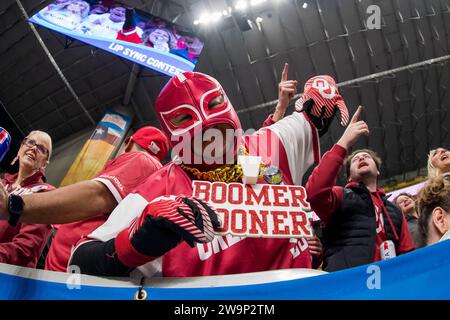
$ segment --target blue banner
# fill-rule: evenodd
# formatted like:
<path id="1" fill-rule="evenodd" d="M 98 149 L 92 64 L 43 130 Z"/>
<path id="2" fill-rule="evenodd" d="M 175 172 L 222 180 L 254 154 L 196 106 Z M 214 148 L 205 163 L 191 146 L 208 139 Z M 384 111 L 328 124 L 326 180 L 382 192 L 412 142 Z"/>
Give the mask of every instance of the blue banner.
<path id="1" fill-rule="evenodd" d="M 354 299 L 358 300 L 395 299 L 450 299 L 450 241 L 445 241 L 389 260 L 332 273 L 317 275 L 314 271 L 304 270 L 299 273 L 299 279 L 295 279 L 295 270 L 282 270 L 240 275 L 185 278 L 181 280 L 165 278 L 156 278 L 148 279 L 144 287 L 147 293 L 147 299 L 158 300 L 249 300 L 273 300 L 300 299 L 313 300 L 317 299 L 328 300 Z M 112 280 L 103 278 L 66 273 L 49 272 L 0 264 L 0 299 L 91 299 L 96 300 L 133 299 L 139 287 L 139 281 L 134 282 L 127 278 L 122 280 Z M 280 281 L 282 273 L 286 273 L 285 281 Z"/>

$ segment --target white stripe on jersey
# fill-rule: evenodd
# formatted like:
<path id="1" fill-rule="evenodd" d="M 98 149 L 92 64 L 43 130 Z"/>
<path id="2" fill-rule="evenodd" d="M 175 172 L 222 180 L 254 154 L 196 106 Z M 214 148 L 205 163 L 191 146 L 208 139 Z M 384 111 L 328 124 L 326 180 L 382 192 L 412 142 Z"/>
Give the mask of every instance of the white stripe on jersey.
<path id="1" fill-rule="evenodd" d="M 148 204 L 148 201 L 140 195 L 138 194 L 131 193 L 121 201 L 118 205 L 112 212 L 109 217 L 107 221 L 90 234 L 87 237 L 103 241 L 107 241 L 113 238 L 121 231 L 128 227 L 132 223 L 135 218 L 139 217 L 145 208 Z"/>
<path id="2" fill-rule="evenodd" d="M 118 203 L 120 203 L 122 200 L 120 193 L 111 181 L 107 179 L 101 178 L 96 178 L 93 180 L 98 181 L 104 184 L 112 194 Z"/>

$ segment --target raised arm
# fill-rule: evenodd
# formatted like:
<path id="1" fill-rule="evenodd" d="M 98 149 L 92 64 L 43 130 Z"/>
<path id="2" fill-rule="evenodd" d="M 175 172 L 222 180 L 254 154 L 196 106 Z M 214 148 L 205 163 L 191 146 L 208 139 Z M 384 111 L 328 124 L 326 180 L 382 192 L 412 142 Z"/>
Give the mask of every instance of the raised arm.
<path id="1" fill-rule="evenodd" d="M 281 75 L 281 79 L 278 88 L 278 102 L 275 109 L 274 113 L 269 115 L 267 119 L 263 122 L 263 127 L 269 126 L 275 123 L 283 118 L 288 107 L 289 103 L 294 96 L 297 90 L 297 86 L 298 82 L 297 80 L 288 80 L 288 70 L 289 66 L 286 62 Z"/>
<path id="2" fill-rule="evenodd" d="M 343 189 L 335 186 L 337 178 L 345 157 L 349 148 L 353 146 L 362 135 L 366 135 L 370 132 L 365 121 L 360 121 L 359 118 L 363 110 L 361 105 L 355 113 L 340 140 L 334 145 L 332 149 L 325 154 L 319 164 L 312 173 L 309 178 L 306 186 L 306 190 L 311 207 L 326 224 L 332 215 L 342 205 L 342 195 Z"/>
<path id="3" fill-rule="evenodd" d="M 24 209 L 20 221 L 27 223 L 50 224 L 58 224 L 67 223 L 91 217 L 103 213 L 112 211 L 117 204 L 117 202 L 114 197 L 105 185 L 98 181 L 91 180 L 81 182 L 54 190 L 49 192 L 32 194 L 23 196 L 24 204 Z M 5 220 L 9 220 L 9 214 L 7 209 L 8 203 L 8 195 L 4 187 L 0 185 L 0 219 Z"/>

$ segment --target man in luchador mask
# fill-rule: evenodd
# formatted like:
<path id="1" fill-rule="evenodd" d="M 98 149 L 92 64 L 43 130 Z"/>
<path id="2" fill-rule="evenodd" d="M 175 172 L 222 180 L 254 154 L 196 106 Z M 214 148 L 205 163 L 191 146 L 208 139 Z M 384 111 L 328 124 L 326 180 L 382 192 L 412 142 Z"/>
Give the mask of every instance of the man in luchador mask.
<path id="1" fill-rule="evenodd" d="M 212 242 L 195 240 L 195 234 L 183 234 L 165 219 L 159 216 L 166 209 L 160 199 L 177 196 L 192 197 L 194 179 L 212 182 L 242 183 L 244 173 L 237 161 L 238 155 L 252 155 L 261 157 L 259 184 L 301 185 L 303 176 L 307 169 L 320 158 L 319 136 L 327 130 L 333 117 L 339 112 L 342 126 L 348 123 L 348 111 L 333 79 L 327 76 L 312 77 L 306 84 L 303 98 L 297 102 L 294 113 L 249 135 L 243 135 L 239 118 L 223 89 L 216 79 L 202 73 L 186 72 L 171 79 L 162 90 L 156 101 L 156 110 L 162 129 L 170 138 L 174 160 L 153 174 L 133 192 L 121 201 L 105 224 L 89 235 L 89 241 L 79 245 L 73 254 L 71 264 L 80 266 L 82 273 L 101 275 L 126 275 L 137 267 L 147 276 L 158 274 L 174 277 L 230 274 L 293 268 L 312 268 L 312 261 L 305 238 L 289 239 L 238 237 L 230 234 L 215 237 Z M 205 236 L 200 218 L 196 226 L 199 235 Z M 217 220 L 212 224 L 217 228 Z"/>

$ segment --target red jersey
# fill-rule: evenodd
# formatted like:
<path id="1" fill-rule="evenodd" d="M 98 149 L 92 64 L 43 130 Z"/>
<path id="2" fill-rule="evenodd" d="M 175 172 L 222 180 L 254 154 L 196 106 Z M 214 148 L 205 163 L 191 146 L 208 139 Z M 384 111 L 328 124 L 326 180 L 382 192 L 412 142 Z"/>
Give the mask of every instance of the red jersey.
<path id="1" fill-rule="evenodd" d="M 0 221 L 0 262 L 22 266 L 26 267 L 35 268 L 39 258 L 51 234 L 51 226 L 43 224 L 31 224 L 19 223 L 15 226 L 10 226 L 7 221 Z M 15 188 L 12 187 L 17 178 L 17 174 L 11 175 L 6 173 L 2 183 L 9 194 L 24 195 L 39 192 L 46 192 L 55 189 L 52 185 L 43 182 L 43 173 L 38 172 L 24 180 L 21 185 Z"/>
<path id="2" fill-rule="evenodd" d="M 162 167 L 160 162 L 154 157 L 145 152 L 134 151 L 123 154 L 108 162 L 104 168 L 94 179 L 102 183 L 107 187 L 118 203 L 147 178 L 151 174 Z M 53 241 L 46 259 L 45 269 L 55 271 L 66 271 L 72 250 L 78 242 L 104 223 L 108 219 L 109 213 L 103 213 L 99 212 L 97 216 L 76 222 L 60 225 Z"/>
<path id="3" fill-rule="evenodd" d="M 117 35 L 116 39 L 124 41 L 138 44 L 142 44 L 142 40 L 138 33 L 138 31 L 136 27 L 135 27 L 128 30 L 123 30 L 123 29 L 118 32 Z"/>
<path id="4" fill-rule="evenodd" d="M 160 273 L 165 276 L 173 276 L 177 277 L 231 274 L 290 268 L 311 268 L 312 262 L 307 243 L 305 239 L 284 239 L 239 237 L 228 235 L 217 237 L 209 244 L 197 244 L 196 248 L 192 248 L 184 242 L 167 253 L 162 257 L 139 268 L 147 277 Z M 310 165 L 319 160 L 318 138 L 316 129 L 311 125 L 303 113 L 295 113 L 268 127 L 261 129 L 252 135 L 244 137 L 245 145 L 251 155 L 260 155 L 266 165 L 277 165 L 282 173 L 283 184 L 301 184 L 303 175 Z M 192 196 L 192 180 L 178 164 L 170 163 L 146 179 L 148 180 L 120 203 L 113 212 L 107 222 L 89 236 L 95 239 L 105 241 L 111 239 L 128 226 L 134 219 L 140 215 L 150 201 L 160 196 L 177 195 Z M 263 180 L 258 183 L 267 183 Z"/>

